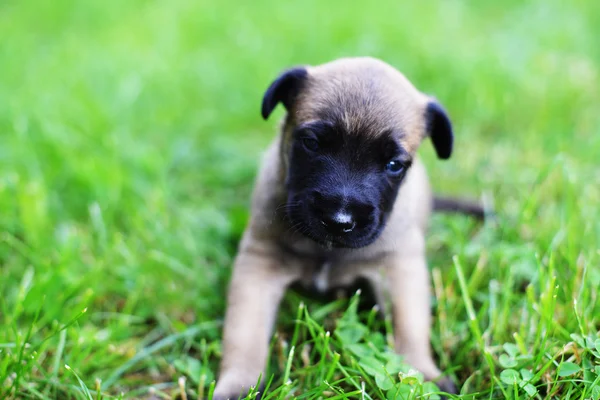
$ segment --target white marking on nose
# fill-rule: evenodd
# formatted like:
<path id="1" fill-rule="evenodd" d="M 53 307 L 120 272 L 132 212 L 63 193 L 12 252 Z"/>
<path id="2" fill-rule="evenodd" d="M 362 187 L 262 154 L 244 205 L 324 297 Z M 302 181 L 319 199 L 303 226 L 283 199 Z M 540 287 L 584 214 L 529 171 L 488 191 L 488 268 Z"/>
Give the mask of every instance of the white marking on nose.
<path id="1" fill-rule="evenodd" d="M 344 223 L 348 223 L 352 222 L 352 217 L 350 214 L 343 212 L 339 212 L 335 214 L 334 218 L 335 222 L 342 224 Z"/>

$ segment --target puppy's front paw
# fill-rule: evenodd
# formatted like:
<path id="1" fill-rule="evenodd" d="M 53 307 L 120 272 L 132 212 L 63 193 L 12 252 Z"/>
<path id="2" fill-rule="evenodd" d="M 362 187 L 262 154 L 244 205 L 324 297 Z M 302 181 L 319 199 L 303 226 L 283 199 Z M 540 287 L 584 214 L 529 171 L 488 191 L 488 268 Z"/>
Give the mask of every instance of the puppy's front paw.
<path id="1" fill-rule="evenodd" d="M 245 386 L 245 388 L 240 390 L 241 385 L 237 385 L 237 389 L 234 389 L 230 386 L 228 386 L 229 390 L 223 388 L 218 385 L 212 398 L 214 400 L 238 400 L 245 399 L 260 400 L 264 389 L 264 385 L 262 383 L 259 388 L 255 388 L 252 385 L 250 390 L 246 389 L 249 386 Z"/>
<path id="2" fill-rule="evenodd" d="M 449 377 L 445 377 L 435 381 L 435 382 L 437 386 L 438 386 L 440 390 L 449 394 L 458 394 L 458 390 L 456 386 Z M 445 396 L 441 398 L 445 399 Z"/>
<path id="3" fill-rule="evenodd" d="M 241 394 L 237 394 L 225 395 L 216 394 L 211 398 L 214 400 L 234 400 L 250 398 L 254 400 L 260 400 L 262 396 L 262 392 L 253 392 L 256 393 L 249 396 L 248 392 L 245 392 Z"/>

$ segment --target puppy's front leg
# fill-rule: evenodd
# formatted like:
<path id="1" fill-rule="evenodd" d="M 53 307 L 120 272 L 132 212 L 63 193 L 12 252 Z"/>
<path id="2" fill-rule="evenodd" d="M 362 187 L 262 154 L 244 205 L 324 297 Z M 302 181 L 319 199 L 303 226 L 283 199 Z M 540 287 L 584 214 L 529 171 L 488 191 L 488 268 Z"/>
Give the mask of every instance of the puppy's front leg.
<path id="1" fill-rule="evenodd" d="M 279 304 L 286 288 L 294 278 L 290 270 L 282 267 L 277 261 L 266 254 L 244 250 L 237 256 L 229 289 L 223 336 L 223 354 L 218 382 L 215 391 L 214 399 L 236 399 L 247 392 L 249 388 L 257 383 L 259 376 L 263 373 L 267 359 L 269 340 Z"/>
<path id="2" fill-rule="evenodd" d="M 441 374 L 433 359 L 430 344 L 431 314 L 429 273 L 427 267 L 424 251 L 419 251 L 409 255 L 397 256 L 389 261 L 387 271 L 389 282 L 389 290 L 392 301 L 395 343 L 396 351 L 404 356 L 407 362 L 424 374 L 426 380 L 436 380 Z M 447 378 L 435 381 L 442 390 L 451 393 L 455 393 L 456 389 L 453 383 Z"/>

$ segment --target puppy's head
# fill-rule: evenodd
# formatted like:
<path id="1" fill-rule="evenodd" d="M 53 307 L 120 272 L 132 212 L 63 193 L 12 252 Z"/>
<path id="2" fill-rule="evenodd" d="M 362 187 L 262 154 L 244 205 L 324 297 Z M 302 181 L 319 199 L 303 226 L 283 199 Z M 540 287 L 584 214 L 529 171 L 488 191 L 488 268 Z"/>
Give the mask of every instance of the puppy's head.
<path id="1" fill-rule="evenodd" d="M 280 101 L 288 111 L 283 129 L 282 146 L 282 157 L 286 178 L 288 216 L 295 229 L 322 244 L 351 248 L 363 247 L 373 242 L 381 233 L 395 202 L 396 195 L 422 139 L 428 136 L 432 141 L 438 156 L 444 159 L 449 158 L 452 150 L 453 136 L 450 122 L 442 107 L 434 100 L 417 91 L 405 77 L 389 65 L 371 58 L 343 59 L 315 67 L 297 67 L 286 71 L 273 82 L 266 92 L 262 104 L 262 115 L 266 119 Z"/>

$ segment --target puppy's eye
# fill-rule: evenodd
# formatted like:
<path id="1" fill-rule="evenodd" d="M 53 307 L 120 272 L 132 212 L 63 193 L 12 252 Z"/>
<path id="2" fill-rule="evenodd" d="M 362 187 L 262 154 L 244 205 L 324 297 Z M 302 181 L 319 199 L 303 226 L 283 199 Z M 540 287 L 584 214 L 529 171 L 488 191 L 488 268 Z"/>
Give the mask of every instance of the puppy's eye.
<path id="1" fill-rule="evenodd" d="M 319 143 L 316 139 L 310 138 L 305 138 L 301 140 L 305 148 L 313 152 L 318 150 L 319 148 Z"/>
<path id="2" fill-rule="evenodd" d="M 392 160 L 386 164 L 385 169 L 388 174 L 395 176 L 397 176 L 401 174 L 405 171 L 406 167 L 406 166 L 399 161 L 397 160 Z"/>

